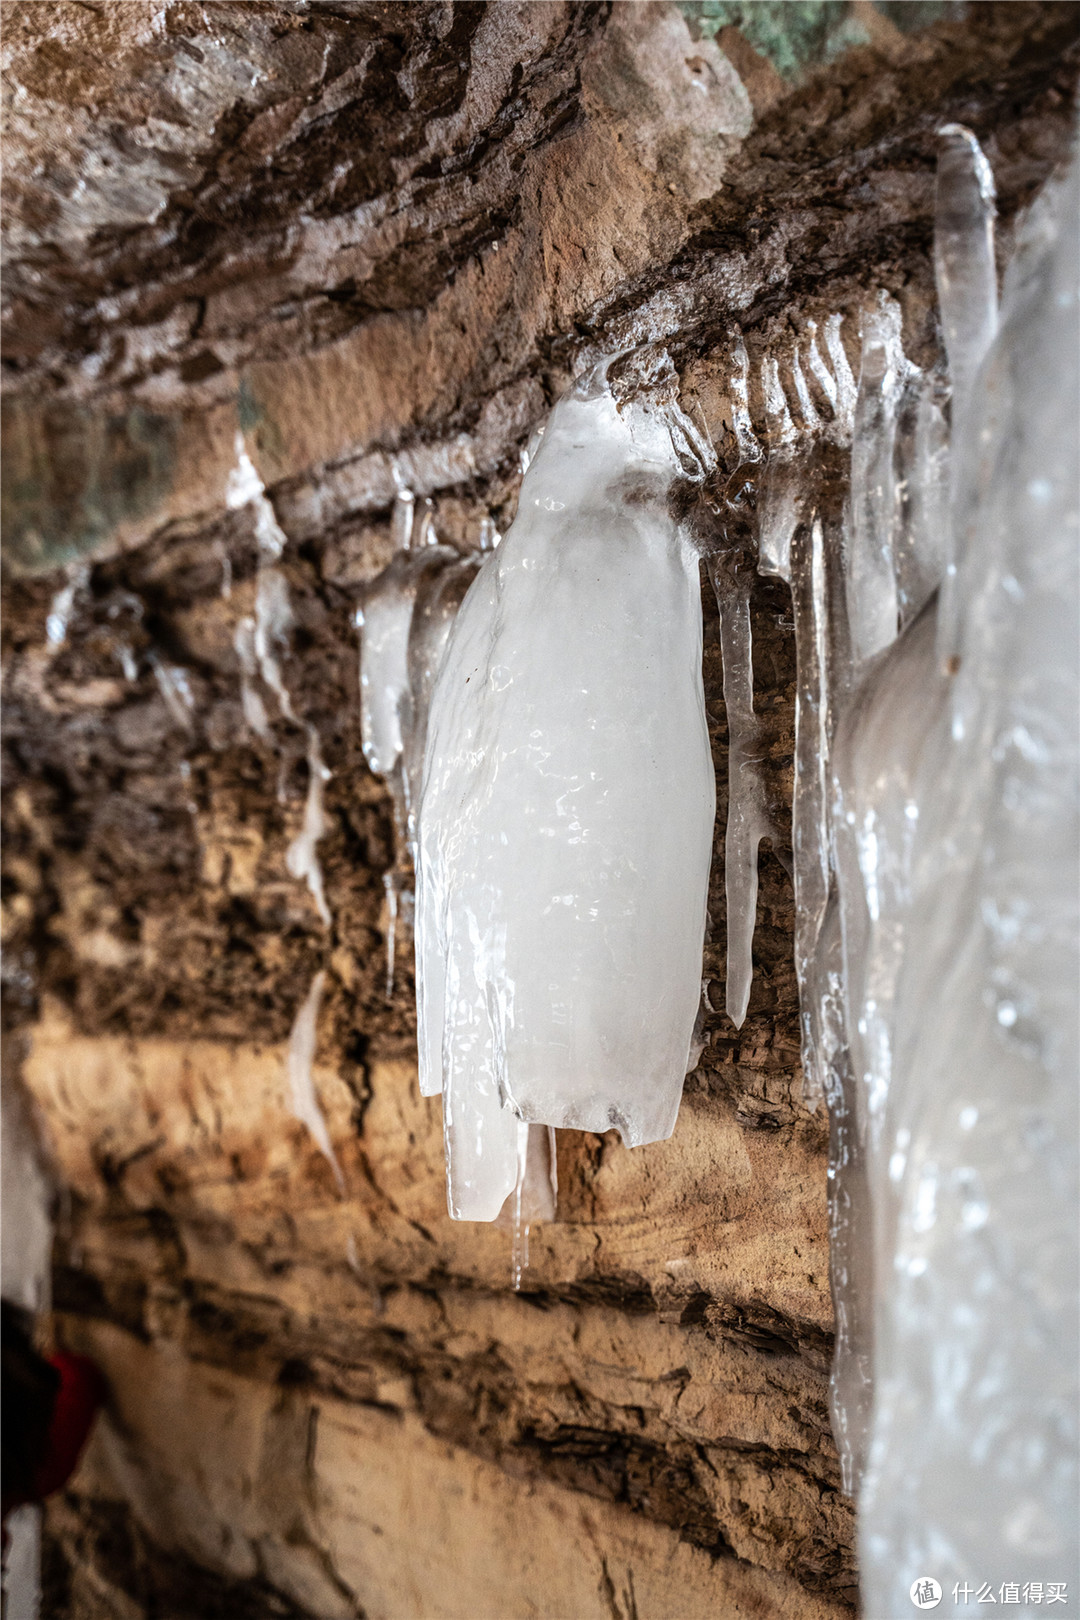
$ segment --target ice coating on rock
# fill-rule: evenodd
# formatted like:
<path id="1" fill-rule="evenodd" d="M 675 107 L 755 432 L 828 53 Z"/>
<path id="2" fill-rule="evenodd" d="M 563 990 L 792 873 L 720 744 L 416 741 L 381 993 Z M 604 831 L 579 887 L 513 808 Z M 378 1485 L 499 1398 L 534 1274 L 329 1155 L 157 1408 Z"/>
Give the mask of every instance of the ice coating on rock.
<path id="1" fill-rule="evenodd" d="M 636 401 L 619 409 L 607 389 L 561 401 L 523 481 L 516 523 L 480 569 L 455 621 L 432 701 L 419 831 L 418 951 L 421 1076 L 425 1092 L 444 1091 L 450 1212 L 459 1218 L 493 1219 L 517 1182 L 519 1121 L 603 1131 L 616 1126 L 630 1145 L 667 1136 L 673 1128 L 698 1004 L 714 799 L 701 681 L 701 626 L 697 560 L 668 511 L 668 490 L 680 471 L 664 411 Z"/>
<path id="2" fill-rule="evenodd" d="M 274 741 L 272 729 L 261 694 L 256 683 L 258 674 L 258 662 L 255 651 L 255 622 L 253 617 L 246 616 L 238 621 L 234 635 L 234 646 L 240 667 L 242 710 L 246 724 L 263 742 L 272 745 Z"/>
<path id="3" fill-rule="evenodd" d="M 332 1169 L 339 1189 L 343 1197 L 346 1189 L 343 1174 L 331 1142 L 325 1118 L 316 1091 L 313 1078 L 313 1065 L 316 1046 L 318 1016 L 326 980 L 326 972 L 320 969 L 314 976 L 308 992 L 297 1013 L 291 1030 L 287 1062 L 290 1104 L 294 1114 L 307 1128 Z"/>
<path id="4" fill-rule="evenodd" d="M 306 882 L 324 926 L 330 927 L 332 920 L 325 896 L 322 872 L 316 847 L 327 830 L 323 800 L 325 784 L 331 776 L 322 759 L 318 730 L 313 726 L 308 726 L 308 787 L 301 830 L 286 851 L 286 867 L 292 877 Z"/>
<path id="5" fill-rule="evenodd" d="M 959 555 L 957 670 L 947 704 L 930 726 L 913 795 L 916 804 L 906 948 L 896 990 L 893 1071 L 873 1188 L 878 1210 L 880 1272 L 873 1449 L 862 1499 L 862 1560 L 868 1613 L 907 1613 L 909 1583 L 931 1569 L 944 1590 L 942 1613 L 959 1613 L 954 1584 L 1067 1580 L 1071 1601 L 1079 1569 L 1077 1480 L 1077 1083 L 1078 617 L 1078 302 L 1080 190 L 1075 162 L 1066 184 L 1052 186 L 1033 216 L 1006 279 L 1002 324 L 956 449 L 963 477 L 959 500 L 972 539 Z"/>
<path id="6" fill-rule="evenodd" d="M 995 185 L 989 164 L 974 134 L 962 125 L 949 123 L 940 130 L 935 200 L 934 270 L 952 393 L 951 418 L 953 440 L 958 446 L 972 443 L 964 420 L 970 408 L 978 406 L 974 396 L 977 376 L 997 328 L 997 286 L 995 262 Z M 938 626 L 939 654 L 946 667 L 956 653 L 959 611 L 956 574 L 964 540 L 959 512 L 954 511 L 945 532 L 945 561 Z"/>

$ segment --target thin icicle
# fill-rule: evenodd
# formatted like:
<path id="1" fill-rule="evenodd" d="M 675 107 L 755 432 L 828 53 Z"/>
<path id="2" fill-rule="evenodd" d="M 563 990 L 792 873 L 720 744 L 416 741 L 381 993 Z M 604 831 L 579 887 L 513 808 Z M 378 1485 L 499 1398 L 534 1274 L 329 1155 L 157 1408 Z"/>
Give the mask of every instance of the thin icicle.
<path id="1" fill-rule="evenodd" d="M 258 665 L 255 649 L 255 619 L 247 615 L 238 622 L 234 634 L 234 646 L 240 665 L 242 711 L 247 725 L 262 741 L 272 746 L 274 742 L 273 733 L 263 700 L 256 684 Z"/>
<path id="2" fill-rule="evenodd" d="M 820 416 L 811 396 L 805 375 L 798 347 L 792 353 L 791 366 L 792 378 L 802 420 L 802 430 L 804 434 L 814 435 L 819 431 L 822 425 Z"/>
<path id="3" fill-rule="evenodd" d="M 296 1015 L 290 1037 L 287 1065 L 292 1112 L 307 1128 L 332 1169 L 341 1195 L 346 1196 L 345 1180 L 331 1141 L 325 1118 L 314 1086 L 313 1067 L 317 1036 L 317 1021 L 326 979 L 325 970 L 318 970 L 307 994 Z"/>
<path id="4" fill-rule="evenodd" d="M 399 907 L 398 876 L 394 871 L 383 872 L 383 883 L 387 909 L 386 946 L 386 971 L 385 992 L 387 1001 L 393 1000 L 396 972 L 396 938 Z"/>
<path id="5" fill-rule="evenodd" d="M 517 1180 L 499 1216 L 499 1224 L 509 1224 L 512 1234 L 511 1276 L 514 1292 L 520 1291 L 523 1273 L 529 1266 L 529 1237 L 532 1224 L 551 1221 L 556 1219 L 558 1185 L 555 1130 L 549 1126 L 519 1123 L 517 1129 Z"/>
<path id="6" fill-rule="evenodd" d="M 785 392 L 781 383 L 778 363 L 775 358 L 767 357 L 762 361 L 762 388 L 766 420 L 770 446 L 773 453 L 790 453 L 794 446 L 797 435 Z"/>
<path id="7" fill-rule="evenodd" d="M 725 878 L 727 909 L 727 961 L 726 1010 L 737 1028 L 744 1022 L 752 980 L 752 950 L 758 883 L 757 856 L 760 839 L 771 834 L 760 767 L 760 724 L 754 712 L 749 573 L 725 558 L 711 558 L 708 567 L 720 614 L 724 696 L 729 736 L 729 795 L 725 842 Z"/>
<path id="8" fill-rule="evenodd" d="M 182 667 L 167 664 L 160 659 L 156 652 L 151 651 L 148 658 L 160 692 L 172 719 L 178 726 L 190 731 L 193 727 L 194 698 L 191 691 L 187 673 Z"/>
<path id="9" fill-rule="evenodd" d="M 837 438 L 848 440 L 853 432 L 857 395 L 857 388 L 841 335 L 843 316 L 837 312 L 829 316 L 825 324 L 825 341 L 835 380 L 834 420 Z"/>
<path id="10" fill-rule="evenodd" d="M 331 927 L 332 917 L 325 897 L 322 871 L 317 852 L 317 844 L 327 831 L 324 807 L 324 787 L 331 774 L 322 760 L 318 730 L 313 726 L 308 726 L 308 787 L 301 830 L 286 852 L 286 867 L 292 877 L 306 881 L 324 926 Z"/>
<path id="11" fill-rule="evenodd" d="M 743 335 L 738 332 L 731 353 L 733 368 L 729 376 L 729 387 L 732 410 L 732 428 L 735 436 L 740 464 L 759 462 L 762 458 L 762 448 L 753 430 L 749 404 L 749 359 Z"/>
<path id="12" fill-rule="evenodd" d="M 46 641 L 50 654 L 56 652 L 66 641 L 70 621 L 77 595 L 88 586 L 90 575 L 89 565 L 77 564 L 69 568 L 65 585 L 53 595 L 46 621 Z"/>

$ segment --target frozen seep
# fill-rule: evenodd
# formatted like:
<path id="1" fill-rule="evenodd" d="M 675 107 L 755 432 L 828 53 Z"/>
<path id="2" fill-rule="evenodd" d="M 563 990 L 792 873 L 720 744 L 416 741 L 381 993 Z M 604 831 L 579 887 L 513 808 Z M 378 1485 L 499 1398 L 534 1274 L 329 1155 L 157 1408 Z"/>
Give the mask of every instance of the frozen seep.
<path id="1" fill-rule="evenodd" d="M 286 867 L 292 877 L 306 881 L 324 926 L 330 928 L 332 920 L 325 896 L 322 871 L 317 854 L 317 844 L 326 832 L 326 820 L 323 801 L 325 784 L 330 779 L 330 772 L 323 763 L 318 732 L 314 726 L 308 726 L 308 785 L 302 827 L 286 852 Z"/>
<path id="2" fill-rule="evenodd" d="M 701 620 L 697 557 L 668 511 L 668 493 L 677 478 L 702 475 L 694 430 L 678 408 L 641 397 L 619 407 L 606 383 L 596 379 L 557 405 L 523 481 L 517 519 L 472 585 L 455 622 L 432 700 L 420 817 L 417 928 L 421 1081 L 426 1094 L 443 1091 L 450 1213 L 459 1219 L 493 1220 L 518 1182 L 522 1122 L 603 1132 L 616 1126 L 629 1146 L 668 1136 L 674 1126 L 698 1005 L 714 804 L 713 776 L 701 684 Z"/>
<path id="3" fill-rule="evenodd" d="M 344 1197 L 346 1189 L 343 1174 L 331 1142 L 325 1118 L 314 1086 L 313 1067 L 317 1036 L 318 1016 L 326 980 L 326 972 L 320 969 L 314 976 L 307 995 L 298 1010 L 291 1030 L 287 1061 L 290 1105 L 296 1118 L 305 1125 L 332 1169 L 339 1190 Z"/>

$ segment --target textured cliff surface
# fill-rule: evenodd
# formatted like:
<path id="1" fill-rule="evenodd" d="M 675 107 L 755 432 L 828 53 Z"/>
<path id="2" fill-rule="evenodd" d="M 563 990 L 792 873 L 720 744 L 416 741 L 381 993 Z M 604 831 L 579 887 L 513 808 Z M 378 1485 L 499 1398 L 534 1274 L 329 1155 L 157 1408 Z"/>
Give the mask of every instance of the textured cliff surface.
<path id="1" fill-rule="evenodd" d="M 851 1509 L 840 1490 L 825 1404 L 831 1328 L 825 1219 L 825 1121 L 802 1106 L 786 853 L 763 850 L 753 995 L 742 1031 L 713 1013 L 673 1140 L 627 1154 L 615 1138 L 559 1138 L 559 1220 L 534 1230 L 521 1294 L 512 1293 L 508 1231 L 450 1224 L 443 1198 L 439 1104 L 418 1098 L 410 960 L 384 995 L 391 806 L 360 755 L 354 610 L 386 557 L 395 473 L 432 500 L 439 535 L 472 548 L 487 514 L 504 528 L 515 507 L 521 445 L 584 351 L 662 336 L 730 472 L 729 332 L 743 328 L 752 356 L 837 309 L 856 365 L 858 310 L 878 286 L 901 300 L 908 354 L 926 360 L 937 348 L 929 259 L 936 127 L 957 118 L 975 128 L 994 165 L 1007 222 L 1067 144 L 1078 24 L 1072 4 L 957 6 L 905 37 L 884 6 L 839 6 L 851 49 L 809 72 L 716 6 L 525 4 L 4 3 L 5 185 L 5 1083 L 25 1086 L 37 1104 L 62 1188 L 54 1285 L 58 1332 L 109 1372 L 114 1403 L 73 1486 L 49 1512 L 50 1613 L 68 1616 L 586 1616 L 841 1615 L 855 1602 Z M 244 723 L 234 631 L 254 603 L 256 551 L 250 513 L 224 504 L 240 424 L 289 540 L 282 562 L 296 618 L 283 667 L 296 715 L 261 742 Z M 769 790 L 783 824 L 790 798 L 794 659 L 786 591 L 762 580 L 754 598 L 754 663 Z M 315 1070 L 345 1188 L 288 1107 L 284 1057 L 291 1023 L 318 969 L 328 970 Z M 705 974 L 723 1005 L 726 731 L 714 608 L 706 601 L 705 679 L 720 799 Z M 307 725 L 316 726 L 330 775 L 322 859 L 332 926 L 284 865 L 307 790 Z"/>

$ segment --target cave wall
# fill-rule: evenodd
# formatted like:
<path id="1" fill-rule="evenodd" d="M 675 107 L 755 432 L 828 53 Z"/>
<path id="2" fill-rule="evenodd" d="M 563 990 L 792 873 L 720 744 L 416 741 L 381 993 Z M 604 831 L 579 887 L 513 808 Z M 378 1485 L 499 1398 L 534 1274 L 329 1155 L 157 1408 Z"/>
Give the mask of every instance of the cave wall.
<path id="1" fill-rule="evenodd" d="M 925 364 L 939 347 L 929 258 L 936 128 L 960 119 L 981 138 L 997 176 L 1006 253 L 1010 222 L 1068 145 L 1079 18 L 1074 4 L 909 5 L 499 4 L 5 0 L 4 612 L 5 1080 L 34 1104 L 58 1183 L 54 1332 L 107 1370 L 113 1398 L 78 1475 L 47 1512 L 46 1612 L 60 1616 L 599 1616 L 841 1616 L 856 1604 L 852 1509 L 842 1494 L 828 1420 L 827 1122 L 801 1103 L 788 852 L 763 849 L 752 1003 L 742 1030 L 714 1011 L 672 1141 L 627 1153 L 614 1137 L 559 1136 L 559 1220 L 534 1229 L 521 1292 L 512 1291 L 509 1231 L 447 1220 L 438 1104 L 416 1094 L 412 963 L 403 936 L 393 997 L 384 992 L 391 806 L 359 751 L 355 608 L 387 556 L 395 471 L 431 501 L 439 535 L 468 550 L 484 516 L 512 520 L 524 441 L 577 366 L 608 347 L 667 341 L 692 410 L 734 472 L 729 349 L 737 325 L 755 358 L 836 309 L 857 370 L 859 308 L 882 286 L 902 303 L 906 352 Z M 290 542 L 283 557 L 296 619 L 284 672 L 300 724 L 276 720 L 272 747 L 246 729 L 232 635 L 253 604 L 256 551 L 250 512 L 225 506 L 240 426 Z M 786 591 L 762 579 L 753 598 L 754 666 L 770 796 L 789 827 L 795 654 Z M 317 970 L 327 969 L 315 1072 L 345 1188 L 289 1109 L 284 1061 L 290 1026 Z M 723 1005 L 726 733 L 715 610 L 706 598 L 705 686 L 719 797 L 705 974 L 713 1007 Z M 306 723 L 317 727 L 330 776 L 322 857 L 332 927 L 284 866 L 307 788 Z M 65 586 L 73 587 L 65 632 L 47 626 Z"/>

